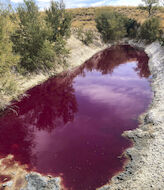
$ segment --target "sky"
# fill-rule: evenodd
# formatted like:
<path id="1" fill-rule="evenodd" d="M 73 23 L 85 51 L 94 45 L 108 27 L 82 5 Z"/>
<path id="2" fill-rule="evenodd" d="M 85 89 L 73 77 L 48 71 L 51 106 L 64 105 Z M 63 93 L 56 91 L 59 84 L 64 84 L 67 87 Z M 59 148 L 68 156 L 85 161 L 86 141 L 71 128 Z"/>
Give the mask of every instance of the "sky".
<path id="1" fill-rule="evenodd" d="M 121 5 L 134 6 L 138 5 L 142 3 L 142 0 L 64 0 L 64 2 L 66 6 L 66 8 L 74 8 L 85 7 L 89 7 L 102 6 L 109 5 L 116 6 Z M 36 0 L 37 3 L 40 8 L 41 9 L 43 10 L 48 7 L 51 0 Z M 17 5 L 17 4 L 22 2 L 24 0 L 10 0 L 13 4 Z"/>

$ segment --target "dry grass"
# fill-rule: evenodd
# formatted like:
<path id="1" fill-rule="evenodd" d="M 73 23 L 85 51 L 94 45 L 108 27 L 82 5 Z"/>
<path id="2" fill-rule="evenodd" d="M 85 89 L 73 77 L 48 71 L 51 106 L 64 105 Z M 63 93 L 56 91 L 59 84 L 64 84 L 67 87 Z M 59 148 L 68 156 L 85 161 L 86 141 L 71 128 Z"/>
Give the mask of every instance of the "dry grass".
<path id="1" fill-rule="evenodd" d="M 139 23 L 143 23 L 148 17 L 148 13 L 146 10 L 142 10 L 136 7 L 126 6 L 122 6 L 114 7 L 110 6 L 106 6 L 104 7 L 99 7 L 93 8 L 95 7 L 87 8 L 82 8 L 68 9 L 69 12 L 72 13 L 73 17 L 72 27 L 74 28 L 81 27 L 92 29 L 96 29 L 96 25 L 95 20 L 96 15 L 100 10 L 109 11 L 115 11 L 120 13 L 130 18 L 136 19 Z M 158 10 L 154 12 L 154 15 L 160 18 L 161 20 L 161 28 L 164 29 L 164 8 L 159 8 Z"/>

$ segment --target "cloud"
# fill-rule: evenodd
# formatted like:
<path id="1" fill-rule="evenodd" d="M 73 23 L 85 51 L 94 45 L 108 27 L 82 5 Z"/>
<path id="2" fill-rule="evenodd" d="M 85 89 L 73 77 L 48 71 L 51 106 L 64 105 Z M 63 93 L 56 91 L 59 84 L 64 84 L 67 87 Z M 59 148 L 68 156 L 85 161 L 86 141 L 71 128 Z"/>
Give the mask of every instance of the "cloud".
<path id="1" fill-rule="evenodd" d="M 16 3 L 22 3 L 24 1 L 22 0 L 11 0 L 11 2 Z"/>
<path id="2" fill-rule="evenodd" d="M 71 8 L 88 7 L 103 6 L 107 5 L 118 6 L 123 5 L 130 6 L 134 6 L 138 5 L 143 1 L 139 0 L 134 0 L 136 1 L 128 0 L 64 0 L 64 2 L 66 6 L 66 8 Z M 51 0 L 36 0 L 37 3 L 41 10 L 42 9 L 47 8 L 49 5 Z M 22 0 L 11 0 L 11 2 L 18 4 L 16 3 L 21 3 L 24 1 Z"/>

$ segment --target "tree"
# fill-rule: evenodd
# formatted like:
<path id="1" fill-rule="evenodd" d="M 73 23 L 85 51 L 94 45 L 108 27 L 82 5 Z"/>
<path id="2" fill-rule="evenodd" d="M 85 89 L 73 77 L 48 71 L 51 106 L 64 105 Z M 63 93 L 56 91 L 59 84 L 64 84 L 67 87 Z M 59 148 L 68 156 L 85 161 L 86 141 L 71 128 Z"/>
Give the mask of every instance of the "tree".
<path id="1" fill-rule="evenodd" d="M 52 43 L 48 40 L 49 34 L 50 33 L 47 28 L 44 22 L 40 20 L 40 14 L 37 6 L 33 0 L 24 0 L 24 3 L 18 7 L 17 12 L 19 23 L 17 29 L 13 35 L 12 40 L 14 44 L 13 48 L 15 52 L 20 54 L 21 58 L 21 67 L 28 71 L 34 71 L 36 70 L 49 68 L 51 67 L 53 62 L 54 62 L 54 48 Z"/>
<path id="2" fill-rule="evenodd" d="M 125 18 L 125 26 L 127 34 L 126 37 L 135 38 L 137 37 L 138 32 L 140 25 L 137 21 L 133 19 Z"/>
<path id="3" fill-rule="evenodd" d="M 159 0 L 142 0 L 145 4 L 147 8 L 149 14 L 149 18 L 151 16 L 153 8 L 153 6 L 158 4 L 159 2 Z"/>
<path id="4" fill-rule="evenodd" d="M 152 17 L 154 18 L 151 18 L 145 21 L 142 25 L 140 29 L 140 32 L 139 37 L 149 43 L 153 42 L 158 39 L 160 38 L 160 23 L 158 18 Z"/>
<path id="5" fill-rule="evenodd" d="M 49 25 L 52 29 L 52 35 L 50 39 L 51 40 L 54 42 L 56 41 L 59 36 L 66 37 L 66 38 L 69 37 L 70 33 L 70 29 L 72 17 L 71 16 L 68 12 L 66 12 L 64 3 L 62 2 L 64 1 L 57 2 L 51 1 L 51 5 L 49 9 L 46 10 L 46 18 L 45 18 L 47 25 Z"/>
<path id="6" fill-rule="evenodd" d="M 78 29 L 77 27 L 76 33 L 76 37 L 83 43 L 88 46 L 89 45 L 92 43 L 93 43 L 94 36 L 94 32 L 91 30 L 84 30 L 84 28 L 83 27 L 79 27 Z"/>
<path id="7" fill-rule="evenodd" d="M 121 14 L 114 12 L 104 12 L 97 16 L 96 20 L 96 26 L 98 30 L 101 34 L 104 41 L 104 42 L 108 42 L 114 40 L 118 40 L 124 37 L 126 33 L 125 22 L 124 24 L 125 18 Z"/>
<path id="8" fill-rule="evenodd" d="M 104 42 L 108 42 L 112 40 L 116 41 L 119 40 L 124 37 L 136 38 L 139 28 L 140 24 L 135 20 L 134 19 L 130 19 L 127 17 L 123 15 L 116 12 L 103 11 L 96 17 L 96 25 L 98 30 L 101 34 L 104 41 Z"/>
<path id="9" fill-rule="evenodd" d="M 57 62 L 61 64 L 65 64 L 66 63 L 66 59 L 68 56 L 69 52 L 70 51 L 66 49 L 66 37 L 67 39 L 70 35 L 71 22 L 72 18 L 71 14 L 69 13 L 65 10 L 65 6 L 62 0 L 60 2 L 56 2 L 52 0 L 50 8 L 46 10 L 46 15 L 45 17 L 46 25 L 50 30 L 49 37 L 48 39 L 54 44 L 55 56 Z"/>
<path id="10" fill-rule="evenodd" d="M 13 44 L 10 38 L 14 27 L 11 21 L 10 16 L 11 16 L 10 7 L 9 7 L 6 5 L 5 7 L 1 7 L 0 12 L 0 92 L 3 92 L 3 94 L 8 94 L 15 91 L 16 90 L 14 78 L 11 73 L 11 72 L 17 64 L 19 61 L 19 56 L 14 53 L 13 52 L 12 50 Z M 0 108 L 1 106 L 1 101 L 0 102 Z M 0 98 L 2 101 L 2 97 L 0 97 Z"/>

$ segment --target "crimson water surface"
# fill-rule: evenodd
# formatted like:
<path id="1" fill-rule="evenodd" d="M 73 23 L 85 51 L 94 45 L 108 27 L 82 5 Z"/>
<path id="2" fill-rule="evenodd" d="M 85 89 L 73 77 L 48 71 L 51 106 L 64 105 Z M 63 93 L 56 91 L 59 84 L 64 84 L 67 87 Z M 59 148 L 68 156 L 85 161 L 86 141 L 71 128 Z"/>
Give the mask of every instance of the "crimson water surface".
<path id="1" fill-rule="evenodd" d="M 0 119 L 0 156 L 6 156 L 9 154 L 13 154 L 16 161 L 18 161 L 22 164 L 28 164 L 29 168 L 44 174 L 50 174 L 61 177 L 63 186 L 69 190 L 93 190 L 107 183 L 112 176 L 117 172 L 121 170 L 125 159 L 119 157 L 125 149 L 130 146 L 130 142 L 121 136 L 123 131 L 136 128 L 138 124 L 137 119 L 140 114 L 146 110 L 151 99 L 151 93 L 148 80 L 150 73 L 148 67 L 148 57 L 143 51 L 137 50 L 129 46 L 116 46 L 99 53 L 93 57 L 83 65 L 72 72 L 67 72 L 49 80 L 41 85 L 35 87 L 27 92 L 28 96 L 24 98 L 19 102 L 14 102 L 12 106 L 13 113 L 9 107 L 7 111 Z"/>

